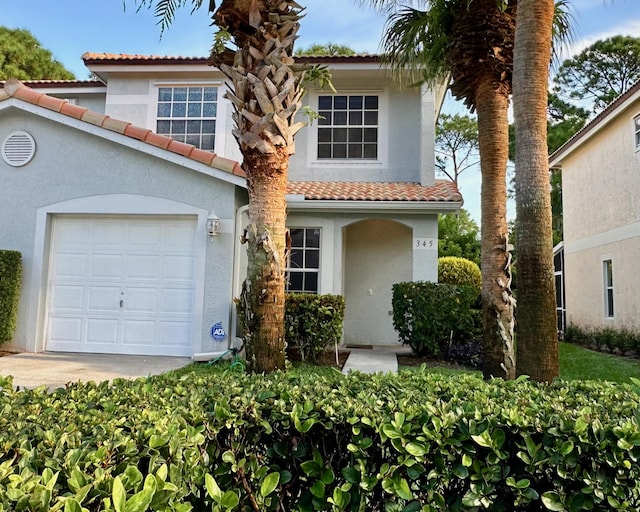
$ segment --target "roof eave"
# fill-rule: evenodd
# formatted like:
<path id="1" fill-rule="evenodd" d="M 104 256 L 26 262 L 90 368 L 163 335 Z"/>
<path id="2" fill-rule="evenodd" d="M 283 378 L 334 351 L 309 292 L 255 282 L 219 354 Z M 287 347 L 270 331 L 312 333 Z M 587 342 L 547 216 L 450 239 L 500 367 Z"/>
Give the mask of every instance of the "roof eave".
<path id="1" fill-rule="evenodd" d="M 332 211 L 338 213 L 342 212 L 355 213 L 369 213 L 373 210 L 386 213 L 400 213 L 404 214 L 420 212 L 433 214 L 442 213 L 449 213 L 457 211 L 463 206 L 463 201 L 375 201 L 353 200 L 313 200 L 301 199 L 299 195 L 292 194 L 287 196 L 287 208 L 291 211 L 303 211 L 307 212 L 316 211 Z"/>

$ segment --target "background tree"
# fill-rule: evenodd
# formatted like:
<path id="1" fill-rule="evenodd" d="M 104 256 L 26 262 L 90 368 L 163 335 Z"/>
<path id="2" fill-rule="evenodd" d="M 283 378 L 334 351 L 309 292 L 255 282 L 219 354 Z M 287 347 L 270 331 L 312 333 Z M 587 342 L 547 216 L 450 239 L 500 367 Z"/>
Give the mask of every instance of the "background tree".
<path id="1" fill-rule="evenodd" d="M 552 55 L 552 38 L 555 7 L 554 0 L 519 0 L 515 39 L 513 77 L 513 104 L 516 139 L 515 164 L 517 241 L 518 255 L 518 356 L 517 374 L 530 376 L 533 380 L 549 382 L 558 376 L 559 369 L 552 239 L 547 137 L 548 90 L 549 69 Z"/>
<path id="2" fill-rule="evenodd" d="M 452 115 L 441 113 L 436 128 L 435 150 L 436 156 L 436 170 L 458 185 L 459 175 L 467 169 L 477 166 L 479 162 L 478 149 L 479 145 L 477 123 L 476 119 L 470 116 L 456 114 Z"/>
<path id="3" fill-rule="evenodd" d="M 348 46 L 329 42 L 324 44 L 314 44 L 305 49 L 299 49 L 295 52 L 297 56 L 330 56 L 334 55 L 345 56 L 351 56 L 356 54 L 355 50 L 354 50 Z"/>
<path id="4" fill-rule="evenodd" d="M 450 256 L 460 257 L 468 259 L 480 266 L 481 258 L 480 230 L 476 222 L 472 219 L 467 210 L 462 209 L 456 214 L 441 214 L 438 218 L 438 253 L 439 257 Z"/>
<path id="5" fill-rule="evenodd" d="M 74 74 L 66 69 L 61 63 L 54 59 L 50 51 L 42 47 L 41 43 L 27 29 L 11 29 L 0 25 L 0 80 L 6 80 L 10 78 L 15 78 L 19 80 L 71 80 L 75 78 Z"/>
<path id="6" fill-rule="evenodd" d="M 400 6 L 397 0 L 360 0 L 389 12 L 382 44 L 386 59 L 407 84 L 419 82 L 433 83 L 447 76 L 451 76 L 450 89 L 454 97 L 463 101 L 470 110 L 477 113 L 479 139 L 478 143 L 482 176 L 481 203 L 481 253 L 484 364 L 483 371 L 485 378 L 494 377 L 514 378 L 515 374 L 515 360 L 513 342 L 514 313 L 510 285 L 510 248 L 506 216 L 508 140 L 508 111 L 510 95 L 516 8 L 516 0 L 436 0 L 419 2 L 425 10 Z"/>
<path id="7" fill-rule="evenodd" d="M 249 369 L 255 372 L 267 372 L 285 368 L 284 315 L 286 210 L 285 198 L 290 155 L 295 151 L 294 136 L 305 124 L 293 120 L 301 105 L 305 69 L 295 67 L 293 52 L 303 8 L 293 0 L 223 0 L 218 8 L 215 1 L 209 0 L 209 10 L 213 23 L 219 30 L 214 40 L 210 62 L 227 77 L 230 89 L 225 96 L 233 106 L 234 134 L 243 157 L 242 167 L 246 173 L 249 198 L 249 223 L 242 240 L 247 244 L 248 268 L 238 307 L 243 326 L 243 333 Z M 155 13 L 160 17 L 161 29 L 165 29 L 172 20 L 176 8 L 191 2 L 195 10 L 202 5 L 202 0 L 138 0 L 140 5 L 156 5 Z M 316 73 L 322 73 L 321 69 L 315 68 Z"/>
<path id="8" fill-rule="evenodd" d="M 555 92 L 573 100 L 586 101 L 591 102 L 593 112 L 597 113 L 619 95 L 623 93 L 640 78 L 640 38 L 628 36 L 617 35 L 606 39 L 597 41 L 574 57 L 563 62 L 553 80 L 556 85 Z"/>

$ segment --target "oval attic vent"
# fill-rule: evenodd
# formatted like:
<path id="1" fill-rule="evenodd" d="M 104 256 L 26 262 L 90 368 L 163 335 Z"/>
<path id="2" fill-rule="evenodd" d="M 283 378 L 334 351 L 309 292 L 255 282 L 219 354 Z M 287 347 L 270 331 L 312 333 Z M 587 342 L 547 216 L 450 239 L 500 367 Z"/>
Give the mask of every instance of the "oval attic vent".
<path id="1" fill-rule="evenodd" d="M 24 131 L 15 131 L 8 136 L 2 143 L 2 156 L 5 162 L 11 166 L 18 167 L 25 165 L 31 161 L 35 153 L 36 146 L 33 137 L 28 133 Z"/>

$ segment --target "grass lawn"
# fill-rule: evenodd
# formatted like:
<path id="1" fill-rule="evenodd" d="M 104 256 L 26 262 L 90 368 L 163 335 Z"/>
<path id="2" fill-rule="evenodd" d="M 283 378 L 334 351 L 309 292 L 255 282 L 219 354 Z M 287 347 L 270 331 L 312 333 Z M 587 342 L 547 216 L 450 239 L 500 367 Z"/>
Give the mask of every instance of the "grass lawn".
<path id="1" fill-rule="evenodd" d="M 579 346 L 567 343 L 560 343 L 559 349 L 560 365 L 560 378 L 567 380 L 604 380 L 622 383 L 629 383 L 629 377 L 640 378 L 640 360 L 621 357 L 609 354 L 592 351 Z"/>
<path id="2" fill-rule="evenodd" d="M 564 380 L 603 380 L 621 383 L 629 383 L 631 377 L 640 379 L 640 360 L 621 357 L 610 354 L 592 351 L 576 345 L 561 342 L 559 346 L 560 368 L 560 378 Z M 338 369 L 327 366 L 316 366 L 306 363 L 292 363 L 289 371 L 292 376 L 313 372 L 320 376 L 335 376 L 341 374 Z M 481 372 L 477 371 L 453 368 L 444 361 L 440 366 L 437 361 L 430 360 L 426 366 L 426 371 L 446 375 L 453 375 L 465 373 L 481 376 Z M 193 372 L 209 373 L 212 368 L 206 364 L 194 364 L 177 371 L 178 374 L 187 374 Z M 399 368 L 402 371 L 417 371 L 421 366 L 406 366 L 401 364 Z M 221 363 L 220 366 L 226 367 L 228 363 Z"/>
<path id="3" fill-rule="evenodd" d="M 631 377 L 640 379 L 640 360 L 626 358 L 604 353 L 592 351 L 576 345 L 562 342 L 559 345 L 560 371 L 560 378 L 564 380 L 603 380 L 621 383 L 629 383 Z M 460 372 L 481 374 L 470 370 L 456 370 L 444 367 L 433 366 L 427 368 L 427 371 L 445 374 L 455 374 Z M 400 370 L 416 370 L 416 366 L 401 366 Z"/>

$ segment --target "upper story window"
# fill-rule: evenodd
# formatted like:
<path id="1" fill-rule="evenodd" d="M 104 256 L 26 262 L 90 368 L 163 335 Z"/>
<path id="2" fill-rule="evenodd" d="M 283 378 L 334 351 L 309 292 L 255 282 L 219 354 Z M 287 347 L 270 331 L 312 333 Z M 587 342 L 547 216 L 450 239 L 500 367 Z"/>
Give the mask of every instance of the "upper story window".
<path id="1" fill-rule="evenodd" d="M 317 158 L 333 160 L 378 160 L 379 130 L 379 95 L 348 94 L 350 95 L 319 95 L 318 100 L 318 111 L 319 115 L 317 137 Z"/>
<path id="2" fill-rule="evenodd" d="M 181 86 L 179 87 L 159 87 L 158 92 L 157 121 L 156 130 L 158 134 L 166 135 L 176 140 L 190 144 L 207 151 L 213 151 L 215 144 L 218 87 L 196 86 Z"/>
<path id="3" fill-rule="evenodd" d="M 319 289 L 320 245 L 320 228 L 290 228 L 291 246 L 291 250 L 286 273 L 286 291 L 291 292 L 318 293 Z"/>
<path id="4" fill-rule="evenodd" d="M 636 150 L 640 150 L 640 115 L 634 118 L 635 138 L 635 146 Z"/>

